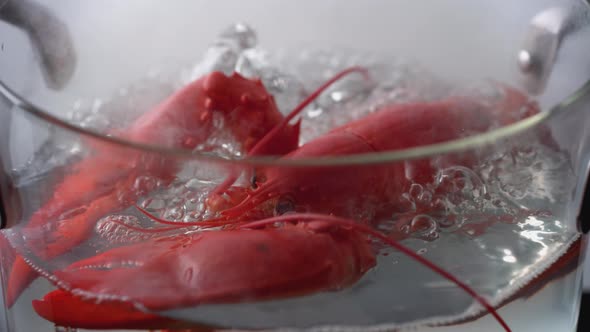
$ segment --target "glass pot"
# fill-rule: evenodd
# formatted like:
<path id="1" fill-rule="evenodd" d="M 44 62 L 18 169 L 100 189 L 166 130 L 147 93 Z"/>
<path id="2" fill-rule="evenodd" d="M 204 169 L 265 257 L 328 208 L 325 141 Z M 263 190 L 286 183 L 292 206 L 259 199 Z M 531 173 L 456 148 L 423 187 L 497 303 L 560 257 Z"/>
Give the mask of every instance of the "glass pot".
<path id="1" fill-rule="evenodd" d="M 529 0 L 508 5 L 468 1 L 411 2 L 407 1 L 79 1 L 7 1 L 0 3 L 0 175 L 3 329 L 10 331 L 96 329 L 180 330 L 251 329 L 481 331 L 575 331 L 581 290 L 581 265 L 588 222 L 582 206 L 589 167 L 590 87 L 588 5 L 585 1 Z M 284 117 L 302 104 L 302 112 Z"/>

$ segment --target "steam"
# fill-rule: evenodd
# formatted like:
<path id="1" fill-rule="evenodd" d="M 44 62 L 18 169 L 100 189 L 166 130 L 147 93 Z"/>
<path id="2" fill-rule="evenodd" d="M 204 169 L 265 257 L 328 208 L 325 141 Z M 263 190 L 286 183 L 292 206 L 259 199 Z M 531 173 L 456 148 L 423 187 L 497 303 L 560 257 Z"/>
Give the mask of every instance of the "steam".
<path id="1" fill-rule="evenodd" d="M 143 76 L 150 70 L 165 70 L 194 62 L 201 56 L 217 33 L 230 24 L 237 22 L 247 22 L 259 33 L 261 45 L 270 50 L 287 47 L 297 49 L 304 43 L 324 47 L 331 45 L 387 53 L 397 57 L 409 58 L 424 64 L 436 74 L 451 80 L 477 80 L 487 78 L 516 83 L 516 55 L 530 20 L 538 12 L 549 7 L 566 4 L 564 0 L 541 0 L 510 2 L 476 2 L 468 0 L 448 0 L 432 2 L 414 1 L 397 2 L 372 0 L 359 2 L 325 1 L 284 1 L 262 0 L 253 3 L 240 1 L 218 0 L 179 1 L 172 5 L 165 1 L 145 0 L 80 2 L 75 0 L 64 0 L 57 6 L 50 0 L 38 0 L 42 4 L 48 6 L 69 27 L 79 59 L 78 70 L 68 89 L 68 96 L 89 97 L 112 95 L 117 87 L 125 86 Z"/>

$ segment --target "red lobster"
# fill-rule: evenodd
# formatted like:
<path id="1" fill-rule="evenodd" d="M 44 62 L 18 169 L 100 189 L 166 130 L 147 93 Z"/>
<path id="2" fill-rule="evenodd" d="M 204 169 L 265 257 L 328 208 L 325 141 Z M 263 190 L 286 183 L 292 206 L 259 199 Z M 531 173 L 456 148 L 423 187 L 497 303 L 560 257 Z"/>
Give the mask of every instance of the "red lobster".
<path id="1" fill-rule="evenodd" d="M 124 138 L 143 143 L 157 143 L 165 147 L 192 149 L 206 140 L 214 128 L 213 118 L 216 114 L 222 117 L 225 125 L 240 143 L 246 152 L 250 152 L 261 138 L 280 124 L 281 130 L 274 133 L 275 142 L 269 142 L 258 148 L 252 154 L 282 155 L 295 149 L 298 144 L 300 122 L 290 126 L 277 108 L 273 98 L 266 90 L 260 80 L 247 79 L 236 73 L 229 77 L 219 72 L 213 72 L 190 84 L 138 119 L 129 127 L 120 131 Z M 43 232 L 44 241 L 31 241 L 25 245 L 43 260 L 48 260 L 65 253 L 88 238 L 97 220 L 107 214 L 122 210 L 133 204 L 137 199 L 155 189 L 153 184 L 138 181 L 139 176 L 150 176 L 169 183 L 178 171 L 177 163 L 164 161 L 157 158 L 146 158 L 147 153 L 139 153 L 123 148 L 116 150 L 95 143 L 97 150 L 96 154 L 73 166 L 70 175 L 55 189 L 53 197 L 34 213 L 22 231 L 24 235 Z M 7 303 L 10 308 L 22 291 L 35 279 L 37 274 L 21 256 L 17 255 L 9 274 L 7 293 Z M 360 69 L 352 68 L 339 74 L 313 94 L 318 94 L 330 84 L 344 76 Z M 293 116 L 304 108 L 313 99 L 313 95 L 294 110 Z M 51 220 L 59 220 L 51 225 L 54 229 L 49 232 L 42 228 Z"/>
<path id="2" fill-rule="evenodd" d="M 376 252 L 368 243 L 371 237 L 396 248 L 449 279 L 474 297 L 509 331 L 508 327 L 488 303 L 467 286 L 448 273 L 373 229 L 373 223 L 397 211 L 396 200 L 413 183 L 425 183 L 431 180 L 440 164 L 433 164 L 430 160 L 392 162 L 360 167 L 356 166 L 289 168 L 267 167 L 257 171 L 258 182 L 245 199 L 236 206 L 221 211 L 222 217 L 213 221 L 194 223 L 203 226 L 229 226 L 225 230 L 160 237 L 144 242 L 114 249 L 76 263 L 54 274 L 74 291 L 56 290 L 42 300 L 34 302 L 34 308 L 40 315 L 61 325 L 91 328 L 130 328 L 149 322 L 159 327 L 171 322 L 167 319 L 158 320 L 154 315 L 139 313 L 130 306 L 125 307 L 125 314 L 115 315 L 113 319 L 93 316 L 95 311 L 108 312 L 128 305 L 116 299 L 101 303 L 76 297 L 116 296 L 133 301 L 150 310 L 161 310 L 207 303 L 238 302 L 303 295 L 346 287 L 356 282 L 374 265 Z M 439 102 L 387 106 L 363 118 L 336 129 L 287 154 L 283 158 L 301 158 L 356 154 L 394 150 L 442 142 L 461 137 L 463 133 L 484 132 L 496 121 L 499 125 L 508 124 L 538 112 L 536 105 L 514 90 L 503 86 L 504 96 L 493 106 L 458 97 Z M 438 160 L 439 163 L 474 165 L 477 155 L 466 153 Z M 71 311 L 52 311 L 52 300 L 67 306 Z M 262 216 L 292 212 L 296 213 L 255 221 Z M 155 219 L 181 227 L 177 223 Z"/>

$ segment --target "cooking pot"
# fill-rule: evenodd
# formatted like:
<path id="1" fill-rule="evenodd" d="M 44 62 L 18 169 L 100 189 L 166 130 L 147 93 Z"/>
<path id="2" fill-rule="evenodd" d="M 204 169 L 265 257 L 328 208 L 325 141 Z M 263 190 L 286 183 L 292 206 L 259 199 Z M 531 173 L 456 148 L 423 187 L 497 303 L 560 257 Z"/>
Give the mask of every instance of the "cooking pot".
<path id="1" fill-rule="evenodd" d="M 52 330 L 57 328 L 122 329 L 245 329 L 482 331 L 574 331 L 578 315 L 588 211 L 582 208 L 590 162 L 590 118 L 585 114 L 590 106 L 590 5 L 582 0 L 535 0 L 504 3 L 461 1 L 414 2 L 406 1 L 110 1 L 80 1 L 0 0 L 0 178 L 3 326 L 8 331 Z M 308 98 L 305 108 L 292 119 L 285 116 Z"/>

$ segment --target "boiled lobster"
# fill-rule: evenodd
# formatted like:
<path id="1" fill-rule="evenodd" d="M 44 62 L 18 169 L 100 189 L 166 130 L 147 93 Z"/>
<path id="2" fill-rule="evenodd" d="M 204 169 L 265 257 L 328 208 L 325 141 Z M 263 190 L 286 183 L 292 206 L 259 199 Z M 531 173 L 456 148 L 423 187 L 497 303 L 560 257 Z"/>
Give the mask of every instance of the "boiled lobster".
<path id="1" fill-rule="evenodd" d="M 229 77 L 216 71 L 188 85 L 149 112 L 140 117 L 128 128 L 117 130 L 124 139 L 147 144 L 156 142 L 163 147 L 193 149 L 207 139 L 215 128 L 214 117 L 221 117 L 224 127 L 229 130 L 247 153 L 257 154 L 281 155 L 296 149 L 299 137 L 299 122 L 292 125 L 287 122 L 305 107 L 313 98 L 306 100 L 287 118 L 280 113 L 273 98 L 258 79 L 247 79 L 235 73 Z M 25 245 L 42 259 L 47 260 L 63 254 L 88 238 L 97 220 L 107 214 L 125 209 L 142 196 L 155 189 L 154 182 L 139 182 L 140 177 L 156 178 L 164 184 L 173 180 L 178 171 L 178 163 L 145 153 L 138 153 L 130 149 L 109 147 L 93 142 L 95 154 L 74 165 L 70 174 L 56 187 L 52 198 L 31 216 L 28 223 L 21 231 L 25 237 L 43 232 L 43 241 L 31 241 Z M 10 308 L 19 295 L 35 278 L 37 274 L 18 254 L 9 273 L 7 293 L 7 303 Z M 352 72 L 360 70 L 352 68 L 336 76 L 312 95 L 317 95 L 335 81 Z M 256 144 L 273 129 L 278 127 L 282 129 L 273 133 L 274 141 L 260 145 Z M 48 225 L 55 228 L 48 232 L 44 229 L 50 220 L 59 220 Z"/>
<path id="2" fill-rule="evenodd" d="M 61 325 L 94 328 L 131 327 L 154 321 L 155 317 L 149 313 L 143 316 L 129 307 L 124 307 L 131 319 L 91 316 L 96 311 L 107 312 L 120 309 L 125 299 L 150 310 L 160 310 L 206 303 L 235 302 L 296 296 L 346 287 L 356 282 L 375 264 L 376 249 L 368 244 L 372 237 L 411 256 L 455 283 L 474 297 L 508 330 L 507 326 L 490 305 L 467 286 L 446 272 L 373 229 L 380 220 L 398 211 L 397 199 L 413 183 L 426 183 L 431 181 L 438 168 L 447 164 L 471 166 L 477 162 L 477 154 L 466 152 L 435 160 L 423 159 L 400 162 L 386 162 L 365 166 L 264 167 L 257 170 L 255 189 L 248 189 L 248 195 L 234 206 L 219 210 L 220 217 L 209 221 L 181 224 L 152 217 L 156 221 L 169 224 L 174 228 L 225 226 L 223 230 L 184 233 L 155 237 L 148 241 L 112 249 L 96 256 L 79 261 L 54 274 L 68 290 L 56 290 L 33 305 L 40 315 Z M 491 105 L 460 96 L 437 102 L 387 106 L 363 118 L 340 127 L 286 154 L 282 158 L 289 159 L 370 153 L 395 150 L 448 141 L 468 134 L 487 131 L 493 126 L 509 124 L 538 112 L 537 106 L 515 90 L 502 86 L 502 98 Z M 73 309 L 70 313 L 52 311 L 51 302 L 57 300 Z M 219 193 L 231 194 L 226 185 L 218 189 Z M 154 325 L 164 325 L 170 321 L 163 318 Z M 91 298 L 103 299 L 100 303 Z"/>
<path id="3" fill-rule="evenodd" d="M 203 232 L 160 238 L 153 242 L 113 249 L 99 256 L 78 262 L 55 275 L 81 294 L 88 295 L 126 294 L 130 292 L 140 296 L 131 298 L 150 310 L 162 310 L 204 303 L 243 302 L 309 294 L 320 291 L 336 290 L 353 284 L 367 271 L 375 265 L 375 253 L 366 236 L 372 236 L 397 249 L 452 281 L 476 299 L 508 330 L 507 325 L 491 306 L 466 285 L 453 276 L 412 251 L 371 228 L 351 220 L 318 214 L 291 214 L 243 224 L 237 229 L 219 232 Z M 60 325 L 88 328 L 141 328 L 147 324 L 175 326 L 183 323 L 164 318 L 158 319 L 153 315 L 139 312 L 125 302 L 110 300 L 100 304 L 82 299 L 68 292 L 58 289 L 45 296 L 43 300 L 33 302 L 34 309 L 42 316 Z M 183 267 L 184 271 L 173 280 L 160 278 L 161 271 Z M 133 282 L 137 277 L 135 267 L 127 265 L 136 260 L 148 262 L 137 267 L 144 273 L 142 282 Z M 96 319 L 97 313 L 110 311 L 117 310 L 116 314 Z M 122 265 L 115 273 L 103 267 Z M 242 259 L 236 260 L 236 256 L 228 253 L 239 252 Z M 55 305 L 72 310 L 53 310 Z M 277 222 L 286 224 L 276 227 Z M 208 273 L 212 270 L 223 273 Z M 249 270 L 247 277 L 242 273 Z M 129 314 L 129 321 L 123 318 Z M 159 292 L 149 292 L 152 288 Z"/>

